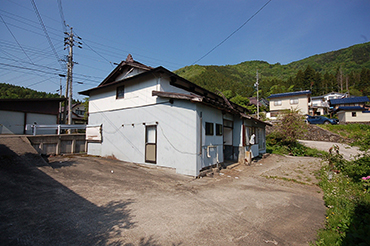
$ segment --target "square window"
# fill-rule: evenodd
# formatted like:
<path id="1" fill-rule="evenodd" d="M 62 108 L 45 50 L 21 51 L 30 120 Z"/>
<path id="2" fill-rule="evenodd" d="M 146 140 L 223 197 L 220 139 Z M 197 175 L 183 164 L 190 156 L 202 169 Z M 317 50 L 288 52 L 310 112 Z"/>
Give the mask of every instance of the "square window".
<path id="1" fill-rule="evenodd" d="M 352 117 L 356 117 L 356 112 L 352 112 Z"/>
<path id="2" fill-rule="evenodd" d="M 298 98 L 292 98 L 294 99 L 290 99 L 290 104 L 298 104 Z"/>
<path id="3" fill-rule="evenodd" d="M 216 124 L 216 135 L 218 136 L 222 136 L 223 134 L 223 125 L 221 124 Z"/>
<path id="4" fill-rule="evenodd" d="M 281 106 L 282 105 L 282 101 L 280 100 L 276 101 L 274 101 L 274 106 Z"/>
<path id="5" fill-rule="evenodd" d="M 116 93 L 116 99 L 124 98 L 124 86 L 119 86 L 118 88 L 117 86 Z"/>
<path id="6" fill-rule="evenodd" d="M 212 123 L 206 122 L 205 125 L 206 123 L 205 128 L 206 126 L 206 135 L 214 135 L 214 124 Z"/>

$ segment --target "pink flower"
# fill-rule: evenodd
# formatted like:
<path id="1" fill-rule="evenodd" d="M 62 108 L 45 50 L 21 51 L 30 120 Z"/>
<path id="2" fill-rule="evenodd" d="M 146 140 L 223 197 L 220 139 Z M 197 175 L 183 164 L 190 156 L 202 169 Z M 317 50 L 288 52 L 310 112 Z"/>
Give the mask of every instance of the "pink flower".
<path id="1" fill-rule="evenodd" d="M 370 176 L 367 176 L 367 179 L 370 179 Z"/>
<path id="2" fill-rule="evenodd" d="M 367 180 L 367 177 L 362 177 L 362 180 Z"/>

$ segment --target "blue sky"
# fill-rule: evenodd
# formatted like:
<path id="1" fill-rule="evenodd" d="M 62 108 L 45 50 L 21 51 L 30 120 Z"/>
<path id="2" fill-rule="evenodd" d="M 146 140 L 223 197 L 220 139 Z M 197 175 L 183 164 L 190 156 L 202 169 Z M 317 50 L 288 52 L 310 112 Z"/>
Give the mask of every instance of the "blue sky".
<path id="1" fill-rule="evenodd" d="M 18 85 L 41 91 L 56 92 L 59 88 L 60 79 L 58 74 L 66 74 L 65 65 L 56 58 L 65 59 L 67 52 L 64 48 L 64 32 L 61 15 L 63 12 L 64 19 L 82 39 L 83 49 L 74 48 L 74 60 L 78 63 L 74 67 L 74 75 L 73 93 L 75 98 L 82 99 L 76 92 L 97 86 L 113 69 L 113 64 L 125 59 L 130 52 L 134 59 L 152 67 L 162 66 L 170 70 L 174 70 L 191 65 L 208 52 L 241 26 L 261 8 L 269 0 L 189 0 L 185 1 L 175 0 L 100 0 L 0 0 L 0 82 Z M 237 32 L 211 53 L 195 64 L 204 65 L 231 65 L 252 60 L 263 60 L 272 64 L 276 63 L 287 64 L 310 56 L 335 50 L 370 41 L 370 0 L 299 0 L 272 0 L 255 16 Z M 51 47 L 36 14 L 32 1 L 36 4 L 37 8 L 54 48 Z M 62 79 L 63 91 L 66 79 Z M 58 2 L 63 7 L 61 12 Z"/>

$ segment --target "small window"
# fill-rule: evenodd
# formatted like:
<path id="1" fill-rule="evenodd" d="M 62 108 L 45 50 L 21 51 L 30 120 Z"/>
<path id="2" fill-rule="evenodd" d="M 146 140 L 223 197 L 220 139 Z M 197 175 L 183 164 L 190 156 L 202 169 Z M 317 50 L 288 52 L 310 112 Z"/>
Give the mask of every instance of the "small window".
<path id="1" fill-rule="evenodd" d="M 352 112 L 352 117 L 356 117 L 356 112 Z"/>
<path id="2" fill-rule="evenodd" d="M 206 135 L 214 135 L 214 124 L 212 123 L 206 122 Z"/>
<path id="3" fill-rule="evenodd" d="M 116 95 L 116 99 L 124 98 L 124 86 L 119 86 L 118 88 L 117 86 Z"/>
<path id="4" fill-rule="evenodd" d="M 290 99 L 290 104 L 298 104 L 298 98 L 292 98 L 294 99 Z"/>
<path id="5" fill-rule="evenodd" d="M 216 124 L 216 135 L 218 136 L 222 136 L 223 134 L 223 125 L 221 124 Z"/>
<path id="6" fill-rule="evenodd" d="M 278 101 L 274 101 L 274 106 L 281 106 L 282 105 L 282 101 L 280 100 L 276 100 Z"/>

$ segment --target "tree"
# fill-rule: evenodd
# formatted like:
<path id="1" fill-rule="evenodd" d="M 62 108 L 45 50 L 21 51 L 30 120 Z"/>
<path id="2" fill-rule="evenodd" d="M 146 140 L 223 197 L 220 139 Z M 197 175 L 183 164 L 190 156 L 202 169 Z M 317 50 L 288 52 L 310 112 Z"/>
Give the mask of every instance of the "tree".
<path id="1" fill-rule="evenodd" d="M 299 113 L 299 110 L 295 109 L 291 109 L 293 110 L 288 110 L 284 111 L 282 115 L 279 117 L 279 121 L 277 124 L 276 130 L 276 134 L 280 137 L 282 142 L 290 146 L 292 146 L 296 144 L 298 139 L 303 136 L 303 135 L 307 130 L 307 126 L 305 122 L 304 121 L 304 116 Z"/>
<path id="2" fill-rule="evenodd" d="M 312 91 L 313 85 L 314 87 L 316 77 L 316 73 L 314 69 L 309 65 L 306 68 L 305 72 L 304 70 L 304 77 L 303 75 L 304 80 L 303 85 L 303 90 L 308 90 L 308 89 Z"/>
<path id="3" fill-rule="evenodd" d="M 239 105 L 247 108 L 247 105 L 248 107 L 250 101 L 249 100 L 247 97 L 244 97 L 238 94 L 236 96 L 230 99 L 230 101 Z"/>

